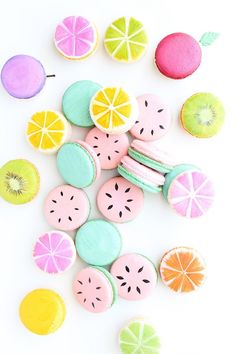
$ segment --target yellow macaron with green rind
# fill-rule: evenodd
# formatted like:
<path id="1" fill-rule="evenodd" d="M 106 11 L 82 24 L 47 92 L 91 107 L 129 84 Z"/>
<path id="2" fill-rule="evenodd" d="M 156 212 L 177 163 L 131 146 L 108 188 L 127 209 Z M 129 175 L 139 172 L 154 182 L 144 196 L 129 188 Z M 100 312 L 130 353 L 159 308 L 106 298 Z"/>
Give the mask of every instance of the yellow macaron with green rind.
<path id="1" fill-rule="evenodd" d="M 121 17 L 113 22 L 107 29 L 105 35 L 104 42 L 105 48 L 109 55 L 115 60 L 130 63 L 138 60 L 145 54 L 148 43 L 148 38 L 145 30 L 142 23 L 138 20 L 132 17 Z"/>
<path id="2" fill-rule="evenodd" d="M 196 93 L 187 99 L 183 105 L 180 113 L 180 117 L 181 123 L 184 129 L 190 134 L 196 137 L 201 138 L 208 138 L 213 136 L 217 134 L 221 128 L 224 122 L 225 114 L 224 108 L 222 103 L 219 98 L 214 95 L 210 93 Z"/>

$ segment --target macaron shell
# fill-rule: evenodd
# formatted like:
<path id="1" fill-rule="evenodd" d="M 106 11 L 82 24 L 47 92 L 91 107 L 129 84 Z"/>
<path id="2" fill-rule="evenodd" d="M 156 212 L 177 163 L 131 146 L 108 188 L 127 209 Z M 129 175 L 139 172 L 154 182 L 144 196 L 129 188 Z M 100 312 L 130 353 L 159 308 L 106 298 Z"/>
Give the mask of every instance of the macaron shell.
<path id="1" fill-rule="evenodd" d="M 121 158 L 127 154 L 129 145 L 129 141 L 128 137 L 125 133 L 120 135 L 110 134 L 105 133 L 96 127 L 89 131 L 85 139 L 86 143 L 88 143 L 95 150 L 96 154 L 100 161 L 101 168 L 107 170 L 116 168 L 120 162 Z"/>
<path id="2" fill-rule="evenodd" d="M 138 152 L 146 156 L 155 161 L 160 162 L 171 167 L 176 164 L 175 160 L 168 154 L 164 151 L 159 149 L 155 143 L 150 142 L 146 142 L 139 140 L 133 140 L 130 146 Z"/>
<path id="3" fill-rule="evenodd" d="M 154 94 L 143 94 L 145 95 L 138 96 L 137 99 L 139 110 L 139 114 L 136 121 L 134 126 L 131 128 L 130 133 L 136 138 L 145 141 L 154 141 L 159 139 L 163 137 L 168 131 L 171 125 L 172 119 L 170 110 L 168 106 L 164 103 L 160 97 Z"/>
<path id="4" fill-rule="evenodd" d="M 45 200 L 44 205 L 44 214 L 49 225 L 61 230 L 67 231 L 71 231 L 76 229 L 80 227 L 87 219 L 89 215 L 90 209 L 90 204 L 88 198 L 86 194 L 83 190 L 73 187 L 69 185 L 61 185 L 50 191 Z"/>
<path id="5" fill-rule="evenodd" d="M 99 190 L 97 196 L 97 205 L 100 212 L 109 220 L 115 222 L 121 223 L 130 221 L 136 218 L 142 209 L 144 202 L 144 196 L 142 190 L 125 179 L 121 177 L 114 177 L 106 182 Z"/>
<path id="6" fill-rule="evenodd" d="M 99 178 L 101 174 L 101 166 L 100 161 L 95 152 L 93 148 L 87 143 L 81 140 L 76 139 L 75 142 L 81 145 L 90 155 L 93 159 L 95 165 L 96 171 L 96 175 L 95 180 L 99 179 Z"/>

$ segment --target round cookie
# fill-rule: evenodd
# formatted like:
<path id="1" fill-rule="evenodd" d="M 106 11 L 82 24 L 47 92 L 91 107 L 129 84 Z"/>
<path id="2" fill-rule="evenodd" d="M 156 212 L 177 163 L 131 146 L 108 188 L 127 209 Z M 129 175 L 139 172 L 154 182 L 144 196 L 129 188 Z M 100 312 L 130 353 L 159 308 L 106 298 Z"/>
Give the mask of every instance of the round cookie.
<path id="1" fill-rule="evenodd" d="M 190 75 L 196 71 L 199 66 L 201 62 L 202 57 L 202 53 L 201 48 L 198 42 L 191 36 L 185 33 L 172 33 L 161 40 L 156 49 L 155 54 L 155 62 L 157 67 L 162 74 L 170 78 L 175 79 L 182 79 Z"/>
<path id="2" fill-rule="evenodd" d="M 45 200 L 44 205 L 44 214 L 49 225 L 61 230 L 67 231 L 71 231 L 76 229 L 80 227 L 87 219 L 89 215 L 90 209 L 90 205 L 89 200 L 86 194 L 83 190 L 73 187 L 69 185 L 60 185 L 49 192 Z"/>
<path id="3" fill-rule="evenodd" d="M 10 203 L 15 204 L 24 204 L 29 202 L 38 194 L 40 183 L 40 177 L 38 171 L 34 165 L 30 162 L 21 158 L 16 160 L 12 160 L 8 162 L 0 168 L 0 196 L 5 200 Z"/>
<path id="4" fill-rule="evenodd" d="M 104 45 L 107 52 L 112 58 L 118 61 L 124 62 L 128 63 L 133 62 L 138 60 L 145 54 L 148 43 L 148 38 L 145 30 L 141 22 L 132 17 L 121 17 L 113 22 L 107 29 L 104 38 Z"/>
<path id="5" fill-rule="evenodd" d="M 62 110 L 68 120 L 75 125 L 82 127 L 90 127 L 94 125 L 90 115 L 89 108 L 90 103 L 91 99 L 95 94 L 95 93 L 101 89 L 101 85 L 89 80 L 82 80 L 74 83 L 68 87 L 63 96 L 62 101 Z"/>
<path id="6" fill-rule="evenodd" d="M 180 114 L 180 120 L 183 127 L 187 132 L 193 136 L 200 138 L 208 138 L 213 136 L 217 134 L 220 130 L 224 122 L 225 114 L 224 108 L 222 103 L 217 97 L 210 93 L 197 93 L 188 98 L 183 105 Z"/>
<path id="7" fill-rule="evenodd" d="M 129 145 L 129 140 L 127 134 L 113 135 L 107 134 L 103 132 L 96 127 L 95 127 L 89 131 L 85 139 L 88 144 L 91 145 L 100 160 L 101 168 L 107 170 L 116 168 L 120 162 L 121 158 L 127 154 Z"/>
<path id="8" fill-rule="evenodd" d="M 78 140 L 75 142 L 65 143 L 59 150 L 57 156 L 57 166 L 60 173 L 64 180 L 69 184 L 75 187 L 80 188 L 85 188 L 89 186 L 100 176 L 101 170 L 100 163 L 98 158 L 91 147 L 83 141 Z"/>
<path id="9" fill-rule="evenodd" d="M 63 19 L 61 23 L 56 27 L 54 38 L 54 42 L 57 49 L 62 55 L 68 59 L 77 60 L 85 59 L 86 58 L 95 52 L 98 44 L 98 34 L 95 25 L 85 18 L 81 16 L 70 16 Z"/>
<path id="10" fill-rule="evenodd" d="M 1 72 L 1 80 L 4 87 L 7 92 L 12 96 L 16 98 L 23 99 L 28 99 L 38 94 L 43 88 L 45 84 L 46 78 L 46 74 L 43 66 L 38 60 L 31 56 L 25 55 L 17 55 L 10 58 L 4 65 Z"/>
<path id="11" fill-rule="evenodd" d="M 115 222 L 121 223 L 130 221 L 136 218 L 142 209 L 144 202 L 144 198 L 143 191 L 138 187 L 134 185 L 127 180 L 122 177 L 114 177 L 105 182 L 98 192 L 97 197 L 97 205 L 100 212 L 109 220 Z"/>
<path id="12" fill-rule="evenodd" d="M 183 293 L 190 292 L 195 290 L 202 285 L 206 277 L 206 266 L 204 261 L 197 251 L 191 248 L 185 247 L 178 247 L 171 250 L 164 255 L 160 263 L 160 274 L 163 282 L 167 286 L 172 290 L 179 293 Z"/>
<path id="13" fill-rule="evenodd" d="M 122 88 L 120 87 L 105 87 L 97 92 L 91 100 L 90 105 L 90 114 L 93 121 L 97 128 L 106 133 L 111 134 L 121 134 L 126 132 L 132 128 L 138 115 L 138 106 L 135 97 Z"/>
<path id="14" fill-rule="evenodd" d="M 116 292 L 117 292 L 115 283 L 112 277 L 106 269 L 98 267 L 88 267 L 78 272 L 73 284 L 73 292 L 77 300 L 83 308 L 90 312 L 94 313 L 98 313 L 103 312 L 107 310 L 112 306 L 116 299 Z"/>
<path id="15" fill-rule="evenodd" d="M 67 270 L 72 266 L 75 260 L 76 256 L 76 251 L 74 243 L 70 236 L 65 233 L 61 231 L 50 231 L 39 237 L 36 242 L 34 247 L 33 254 L 33 258 L 38 268 L 47 273 L 52 274 L 65 272 Z"/>
<path id="16" fill-rule="evenodd" d="M 117 228 L 112 224 L 104 220 L 100 219 L 95 219 L 87 222 L 83 225 L 80 228 L 77 232 L 75 240 L 75 243 L 78 254 L 85 262 L 91 265 L 100 266 L 105 266 L 111 264 L 119 255 L 121 250 L 122 244 L 121 236 Z"/>
<path id="17" fill-rule="evenodd" d="M 131 128 L 130 132 L 132 136 L 138 139 L 145 141 L 154 141 L 159 139 L 163 137 L 168 131 L 170 127 L 172 121 L 171 114 L 169 107 L 164 103 L 160 97 L 154 94 L 143 94 L 145 95 L 138 96 L 137 99 L 139 110 L 139 114 L 134 126 Z"/>
<path id="18" fill-rule="evenodd" d="M 39 335 L 46 335 L 54 332 L 61 326 L 64 321 L 66 314 L 66 308 L 63 299 L 57 293 L 52 290 L 48 289 L 35 289 L 26 295 L 20 304 L 19 313 L 20 318 L 25 327 L 32 332 Z"/>
<path id="19" fill-rule="evenodd" d="M 155 287 L 157 282 L 157 273 L 155 268 L 152 262 L 145 257 L 141 255 L 133 253 L 124 255 L 118 258 L 113 264 L 110 271 L 116 281 L 118 290 L 118 295 L 123 298 L 130 301 L 141 300 L 147 297 L 151 294 Z"/>

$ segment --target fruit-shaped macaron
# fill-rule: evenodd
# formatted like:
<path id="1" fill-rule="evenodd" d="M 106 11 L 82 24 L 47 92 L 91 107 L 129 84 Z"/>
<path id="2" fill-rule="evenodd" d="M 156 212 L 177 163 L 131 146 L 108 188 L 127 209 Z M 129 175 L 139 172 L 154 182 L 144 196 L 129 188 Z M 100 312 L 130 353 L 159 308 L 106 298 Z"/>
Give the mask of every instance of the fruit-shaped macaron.
<path id="1" fill-rule="evenodd" d="M 161 40 L 158 45 L 155 52 L 155 63 L 160 72 L 164 75 L 170 78 L 175 79 L 182 79 L 187 77 L 196 71 L 199 66 L 200 66 L 202 58 L 202 53 L 201 46 L 208 46 L 212 44 L 218 36 L 219 34 L 212 32 L 208 32 L 204 33 L 199 42 L 190 35 L 185 33 L 177 32 L 168 35 Z"/>
<path id="2" fill-rule="evenodd" d="M 138 115 L 138 106 L 135 97 L 122 88 L 120 87 L 105 87 L 97 92 L 92 99 L 90 105 L 90 114 L 92 119 L 97 127 L 104 132 L 110 134 L 121 134 L 127 132 L 133 126 Z"/>
<path id="3" fill-rule="evenodd" d="M 114 303 L 116 299 L 117 295 L 117 290 L 115 282 L 113 278 L 109 272 L 105 268 L 97 267 L 87 267 L 78 272 L 73 284 L 73 292 L 77 300 L 82 307 L 86 310 L 93 313 L 98 313 L 103 312 L 109 309 Z"/>
<path id="4" fill-rule="evenodd" d="M 46 153 L 53 153 L 57 151 L 70 137 L 71 133 L 71 127 L 67 120 L 61 113 L 54 111 L 42 111 L 34 114 L 28 122 L 27 124 L 26 135 L 28 141 L 32 147 L 41 152 Z"/>
<path id="5" fill-rule="evenodd" d="M 54 42 L 57 49 L 62 55 L 68 59 L 80 60 L 86 58 L 95 52 L 98 44 L 98 35 L 97 30 L 94 24 L 85 18 L 81 16 L 70 16 L 63 19 L 61 23 L 56 27 L 54 38 Z"/>
<path id="6" fill-rule="evenodd" d="M 54 332 L 63 324 L 66 314 L 66 308 L 63 300 L 60 295 L 52 290 L 48 289 L 35 289 L 26 295 L 20 304 L 19 313 L 20 318 L 25 327 L 32 332 L 39 335 L 46 335 Z"/>
<path id="7" fill-rule="evenodd" d="M 204 261 L 200 255 L 197 251 L 191 248 L 185 247 L 178 247 L 171 250 L 164 255 L 160 263 L 159 269 L 162 280 L 164 283 L 166 285 L 172 290 L 179 293 L 183 293 L 190 292 L 195 290 L 202 285 L 206 277 L 206 266 Z"/>
<path id="8" fill-rule="evenodd" d="M 213 136 L 217 134 L 220 130 L 224 122 L 225 114 L 224 107 L 220 99 L 211 93 L 200 92 L 202 93 L 197 93 L 188 98 L 183 105 L 180 114 L 180 120 L 183 127 L 187 132 L 193 136 L 200 138 L 208 138 Z"/>
<path id="9" fill-rule="evenodd" d="M 145 30 L 142 23 L 138 20 L 132 17 L 121 17 L 113 22 L 107 29 L 105 35 L 104 42 L 105 48 L 108 54 L 114 59 L 118 61 L 130 63 L 139 60 L 143 56 L 146 51 L 147 46 L 148 42 L 148 38 Z"/>
<path id="10" fill-rule="evenodd" d="M 0 196 L 5 200 L 13 204 L 24 204 L 30 202 L 37 194 L 39 190 L 40 182 L 40 177 L 38 171 L 34 165 L 30 162 L 21 158 L 16 160 L 12 160 L 8 162 L 0 168 Z"/>
<path id="11" fill-rule="evenodd" d="M 43 65 L 39 61 L 33 57 L 28 55 L 17 55 L 10 58 L 4 65 L 1 72 L 1 79 L 3 86 L 8 93 L 12 96 L 16 98 L 23 99 L 27 99 L 33 97 L 39 93 L 43 88 L 45 84 L 47 77 L 52 77 L 56 75 L 46 75 Z"/>

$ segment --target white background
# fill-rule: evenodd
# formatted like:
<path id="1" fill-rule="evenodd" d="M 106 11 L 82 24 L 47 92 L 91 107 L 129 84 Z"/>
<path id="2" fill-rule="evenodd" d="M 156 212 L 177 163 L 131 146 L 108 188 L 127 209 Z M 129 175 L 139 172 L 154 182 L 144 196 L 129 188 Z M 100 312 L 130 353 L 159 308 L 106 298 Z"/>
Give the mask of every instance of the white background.
<path id="1" fill-rule="evenodd" d="M 25 101 L 13 99 L 0 86 L 0 166 L 11 159 L 25 158 L 35 163 L 41 174 L 41 189 L 36 199 L 27 205 L 15 206 L 0 200 L 0 234 L 1 242 L 0 265 L 1 274 L 0 283 L 0 352 L 15 354 L 63 353 L 100 354 L 118 354 L 117 334 L 121 326 L 130 318 L 142 316 L 151 318 L 156 324 L 162 343 L 162 354 L 218 354 L 235 352 L 235 260 L 235 177 L 236 125 L 235 100 L 235 55 L 234 48 L 235 38 L 230 38 L 230 27 L 235 24 L 234 14 L 229 1 L 197 0 L 162 1 L 158 0 L 94 0 L 38 1 L 5 1 L 0 13 L 0 63 L 1 67 L 8 58 L 16 54 L 30 54 L 39 59 L 44 65 L 48 74 L 56 73 L 56 79 L 48 79 L 44 90 L 33 99 Z M 56 168 L 55 156 L 45 156 L 33 151 L 25 140 L 24 131 L 27 121 L 34 112 L 46 109 L 60 110 L 62 94 L 71 83 L 83 79 L 89 79 L 105 85 L 126 85 L 137 95 L 148 92 L 157 93 L 168 102 L 173 113 L 173 123 L 171 131 L 156 144 L 172 154 L 178 161 L 189 162 L 200 166 L 213 178 L 217 192 L 214 206 L 206 216 L 196 220 L 187 220 L 175 214 L 160 195 L 145 194 L 145 207 L 139 218 L 128 224 L 118 225 L 123 237 L 123 252 L 139 252 L 149 257 L 157 264 L 164 252 L 176 246 L 195 246 L 206 259 L 208 266 L 208 279 L 202 290 L 186 295 L 174 294 L 160 282 L 151 297 L 141 302 L 127 302 L 121 299 L 106 313 L 96 315 L 85 312 L 76 302 L 70 289 L 75 273 L 84 266 L 78 259 L 70 272 L 58 276 L 50 276 L 37 269 L 32 260 L 32 248 L 36 237 L 50 228 L 44 219 L 42 212 L 43 201 L 49 190 L 62 182 Z M 189 78 L 178 81 L 168 79 L 160 75 L 153 65 L 154 48 L 163 36 L 176 31 L 186 32 L 199 39 L 204 31 L 217 31 L 223 34 L 211 48 L 204 48 L 202 64 L 199 70 Z M 64 325 L 54 334 L 42 337 L 32 334 L 21 325 L 18 316 L 18 307 L 23 296 L 31 290 L 40 287 L 49 287 L 60 293 L 65 300 L 67 308 L 67 315 Z M 211 91 L 220 97 L 228 110 L 224 127 L 219 135 L 210 139 L 198 140 L 187 134 L 179 125 L 178 113 L 182 104 L 189 96 L 198 91 Z M 150 42 L 147 54 L 140 62 L 130 65 L 113 62 L 103 49 L 102 40 L 105 29 L 110 22 L 122 15 L 132 15 L 145 23 Z M 53 34 L 58 21 L 69 15 L 82 15 L 94 21 L 98 28 L 101 40 L 97 53 L 83 62 L 71 62 L 63 59 L 53 47 Z M 105 172 L 97 183 L 86 190 L 93 206 L 90 217 L 100 217 L 95 205 L 96 193 L 100 185 L 115 172 Z M 86 129 L 74 128 L 72 136 L 84 138 Z"/>

